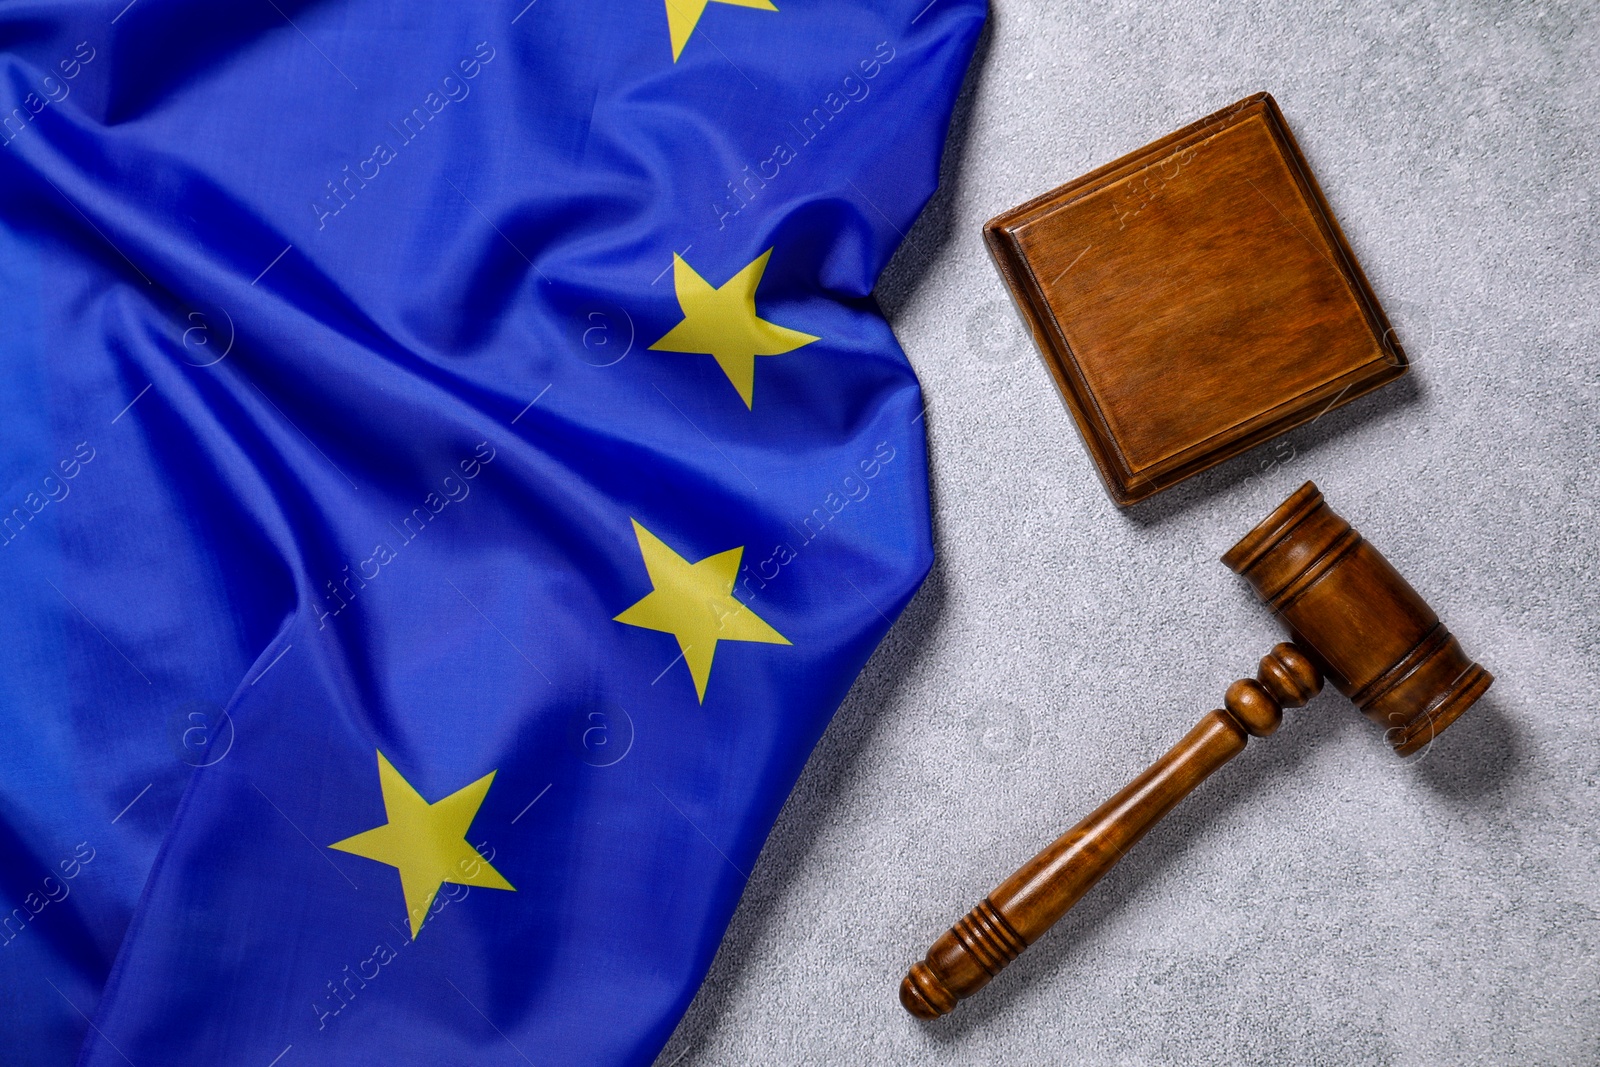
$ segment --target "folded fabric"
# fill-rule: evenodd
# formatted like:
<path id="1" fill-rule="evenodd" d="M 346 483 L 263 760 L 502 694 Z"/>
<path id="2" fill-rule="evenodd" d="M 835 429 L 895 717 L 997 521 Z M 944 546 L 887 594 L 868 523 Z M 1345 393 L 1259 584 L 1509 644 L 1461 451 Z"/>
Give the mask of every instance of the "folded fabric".
<path id="1" fill-rule="evenodd" d="M 915 377 L 869 293 L 933 187 L 951 109 L 985 12 L 980 0 L 877 4 L 686 0 L 409 7 L 374 1 L 229 5 L 173 0 L 80 4 L 27 0 L 0 13 L 0 493 L 0 725 L 0 985 L 6 1065 L 650 1063 L 701 982 L 767 832 L 827 719 L 932 562 L 921 397 Z"/>

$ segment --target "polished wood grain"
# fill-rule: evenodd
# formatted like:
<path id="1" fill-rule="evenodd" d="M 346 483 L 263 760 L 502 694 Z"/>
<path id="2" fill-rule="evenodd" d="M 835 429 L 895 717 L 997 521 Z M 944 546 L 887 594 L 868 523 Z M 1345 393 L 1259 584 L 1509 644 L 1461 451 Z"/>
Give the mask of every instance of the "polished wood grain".
<path id="1" fill-rule="evenodd" d="M 1488 689 L 1493 676 L 1471 660 L 1426 602 L 1370 543 L 1329 508 L 1314 484 L 1308 482 L 1221 559 L 1245 579 L 1288 627 L 1296 643 L 1316 660 L 1336 687 L 1381 727 L 1399 755 L 1408 756 L 1423 748 Z"/>
<path id="2" fill-rule="evenodd" d="M 1125 505 L 1147 497 L 1404 374 L 1406 357 L 1272 97 L 1263 93 L 1244 100 L 988 222 L 984 237 L 1027 322 L 1114 501 Z"/>
<path id="3" fill-rule="evenodd" d="M 1222 765 L 1244 750 L 1250 737 L 1268 737 L 1280 727 L 1283 708 L 1301 707 L 1320 690 L 1325 675 L 1372 719 L 1385 726 L 1395 751 L 1406 756 L 1425 746 L 1489 688 L 1493 676 L 1468 658 L 1419 595 L 1361 535 L 1330 509 L 1309 481 L 1223 557 L 1225 563 L 1246 578 L 1289 628 L 1294 641 L 1281 643 L 1260 661 L 1255 677 L 1234 682 L 1226 691 L 1223 708 L 1207 713 L 1183 739 L 1129 784 L 1014 873 L 932 945 L 925 958 L 912 966 L 900 985 L 900 1001 L 910 1013 L 929 1020 L 950 1012 L 958 1001 L 978 991 L 1067 912 L 1157 821 Z"/>

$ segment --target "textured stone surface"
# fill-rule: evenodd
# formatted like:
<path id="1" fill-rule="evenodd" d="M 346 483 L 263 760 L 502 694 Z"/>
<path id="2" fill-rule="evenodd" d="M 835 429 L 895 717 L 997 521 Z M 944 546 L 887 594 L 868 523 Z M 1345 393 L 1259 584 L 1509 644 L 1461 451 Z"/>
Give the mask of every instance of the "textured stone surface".
<path id="1" fill-rule="evenodd" d="M 999 2 L 959 106 L 942 188 L 884 279 L 878 295 L 927 390 L 939 561 L 926 586 L 870 664 L 814 755 L 761 859 L 710 976 L 660 1064 L 1054 1063 L 1600 1063 L 1600 768 L 1597 484 L 1600 455 L 1600 210 L 1600 37 L 1589 5 L 1400 3 L 1331 10 L 1287 4 Z M 1275 94 L 1415 365 L 1411 376 L 1126 513 L 1112 506 L 981 244 L 987 217 L 1262 88 Z M 1337 693 L 1326 692 L 1222 771 L 1161 825 L 1052 932 L 982 994 L 937 1025 L 914 1022 L 894 999 L 903 969 L 1000 878 L 1164 750 L 1279 638 L 1274 622 L 1216 557 L 1308 477 L 1405 573 L 1498 681 L 1491 693 L 1427 753 L 1403 763 Z"/>

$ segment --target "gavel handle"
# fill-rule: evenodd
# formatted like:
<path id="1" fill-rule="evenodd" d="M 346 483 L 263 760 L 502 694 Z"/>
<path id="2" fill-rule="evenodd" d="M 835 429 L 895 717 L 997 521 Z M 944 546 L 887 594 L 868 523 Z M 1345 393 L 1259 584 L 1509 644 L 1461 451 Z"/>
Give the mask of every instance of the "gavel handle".
<path id="1" fill-rule="evenodd" d="M 949 1013 L 958 1001 L 975 993 L 1061 918 L 1149 829 L 1208 776 L 1245 748 L 1249 735 L 1264 736 L 1278 727 L 1283 706 L 1300 706 L 1320 689 L 1322 675 L 1292 644 L 1283 643 L 1264 659 L 1258 680 L 1237 681 L 1227 692 L 1228 710 L 1209 711 L 1181 741 L 1107 801 L 1008 878 L 934 943 L 923 961 L 914 964 L 900 985 L 900 1000 L 909 1012 L 927 1020 Z"/>

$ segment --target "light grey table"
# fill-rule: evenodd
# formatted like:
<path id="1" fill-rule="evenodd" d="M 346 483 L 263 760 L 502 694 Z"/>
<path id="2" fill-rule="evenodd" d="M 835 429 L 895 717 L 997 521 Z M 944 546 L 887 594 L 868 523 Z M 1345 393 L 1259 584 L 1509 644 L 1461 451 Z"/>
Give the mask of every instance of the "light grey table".
<path id="1" fill-rule="evenodd" d="M 661 1065 L 1105 1063 L 1600 1064 L 1600 725 L 1596 722 L 1600 304 L 1600 37 L 1594 5 L 1407 2 L 1330 11 L 1292 3 L 1002 3 L 997 4 L 958 109 L 941 188 L 882 282 L 878 295 L 928 395 L 938 565 L 864 673 L 811 760 L 756 869 L 708 980 L 660 1060 Z M 987 217 L 1263 88 L 1275 94 L 1415 365 L 1409 377 L 1128 512 L 1111 505 L 979 239 Z M 1216 556 L 1306 478 L 1380 547 L 1498 679 L 1492 692 L 1423 757 L 1403 763 L 1338 694 L 1327 692 L 1207 783 L 997 982 L 938 1025 L 914 1022 L 894 999 L 903 969 L 994 883 L 1174 742 L 1279 637 L 1272 620 Z"/>

